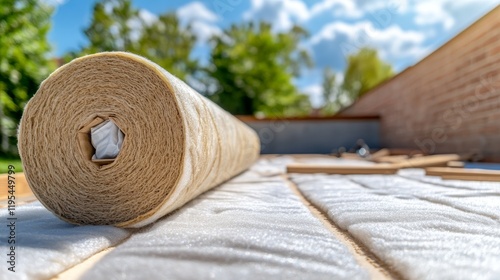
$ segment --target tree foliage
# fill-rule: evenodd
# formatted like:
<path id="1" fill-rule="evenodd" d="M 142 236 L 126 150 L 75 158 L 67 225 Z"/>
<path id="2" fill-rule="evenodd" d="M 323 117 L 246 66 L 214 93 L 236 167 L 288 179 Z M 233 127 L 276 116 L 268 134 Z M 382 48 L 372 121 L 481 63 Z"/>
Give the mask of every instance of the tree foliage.
<path id="1" fill-rule="evenodd" d="M 94 4 L 91 25 L 85 29 L 84 32 L 89 41 L 89 45 L 84 52 L 91 53 L 106 51 L 123 50 L 121 51 L 129 50 L 134 48 L 133 31 L 132 26 L 135 22 L 140 21 L 138 9 L 133 8 L 130 0 L 104 0 Z"/>
<path id="2" fill-rule="evenodd" d="M 349 56 L 347 60 L 347 67 L 345 71 L 342 89 L 352 102 L 361 96 L 384 81 L 392 77 L 394 73 L 391 65 L 383 61 L 379 58 L 377 50 L 369 48 L 361 48 L 358 53 Z"/>
<path id="3" fill-rule="evenodd" d="M 196 42 L 196 38 L 190 26 L 182 26 L 175 13 L 171 12 L 162 14 L 151 22 L 147 22 L 141 15 L 140 11 L 133 7 L 130 0 L 101 0 L 94 5 L 91 24 L 83 31 L 90 43 L 78 52 L 68 53 L 66 61 L 81 55 L 105 51 L 128 51 L 148 58 L 178 77 L 184 79 L 190 74 L 197 70 L 197 62 L 191 58 L 191 52 Z"/>
<path id="4" fill-rule="evenodd" d="M 15 153 L 15 135 L 17 125 L 21 117 L 23 108 L 29 99 L 36 91 L 41 81 L 48 76 L 55 66 L 54 62 L 48 58 L 50 46 L 47 40 L 47 35 L 50 28 L 50 20 L 53 9 L 36 0 L 4 0 L 0 6 L 0 134 L 0 154 Z"/>
<path id="5" fill-rule="evenodd" d="M 324 105 L 321 111 L 322 115 L 332 115 L 336 113 L 340 107 L 340 105 L 338 100 L 339 96 L 339 89 L 336 81 L 336 77 L 335 72 L 330 68 L 328 67 L 323 70 L 323 83 L 322 87 L 323 89 L 323 93 Z"/>
<path id="6" fill-rule="evenodd" d="M 196 37 L 193 33 L 190 26 L 182 27 L 175 13 L 161 14 L 158 19 L 154 24 L 146 25 L 138 41 L 137 53 L 150 58 L 179 78 L 185 80 L 188 75 L 193 75 L 198 69 L 198 63 L 190 57 L 193 48 L 196 42 Z"/>
<path id="7" fill-rule="evenodd" d="M 299 41 L 307 35 L 306 31 L 297 26 L 287 33 L 273 33 L 271 25 L 264 23 L 257 24 L 250 23 L 238 25 L 233 25 L 222 34 L 213 39 L 214 45 L 211 54 L 211 64 L 206 73 L 214 80 L 217 87 L 211 98 L 231 113 L 236 114 L 252 115 L 257 113 L 275 117 L 282 116 L 292 116 L 309 114 L 311 107 L 309 99 L 306 95 L 299 93 L 293 82 L 293 78 L 298 76 L 303 66 L 311 66 L 310 58 L 306 52 L 298 48 Z"/>

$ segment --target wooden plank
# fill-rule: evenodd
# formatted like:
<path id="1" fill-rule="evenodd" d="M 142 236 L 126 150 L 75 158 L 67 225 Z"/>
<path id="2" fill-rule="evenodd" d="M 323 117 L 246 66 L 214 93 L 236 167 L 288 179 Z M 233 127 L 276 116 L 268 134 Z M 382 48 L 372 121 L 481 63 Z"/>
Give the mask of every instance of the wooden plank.
<path id="1" fill-rule="evenodd" d="M 397 149 L 391 148 L 390 151 L 390 155 L 406 155 L 408 156 L 413 157 L 416 155 L 420 155 L 424 153 L 420 150 L 412 149 Z"/>
<path id="2" fill-rule="evenodd" d="M 399 169 L 406 168 L 420 168 L 438 166 L 446 166 L 449 161 L 455 161 L 460 160 L 461 156 L 454 154 L 447 155 L 440 155 L 424 156 L 413 158 L 403 160 L 397 163 L 389 164 L 377 164 L 370 166 L 362 165 L 356 166 L 334 165 L 302 164 L 291 164 L 287 166 L 287 173 L 305 173 L 309 174 L 314 173 L 341 174 L 345 175 L 352 174 L 395 174 Z"/>
<path id="3" fill-rule="evenodd" d="M 438 155 L 424 156 L 412 158 L 403 161 L 398 163 L 393 164 L 394 167 L 399 168 L 417 168 L 434 167 L 447 166 L 447 163 L 451 161 L 458 161 L 462 159 L 461 155 L 453 154 L 441 154 L 443 155 Z"/>
<path id="4" fill-rule="evenodd" d="M 453 168 L 464 168 L 465 166 L 465 162 L 461 161 L 452 161 L 448 162 L 447 166 Z"/>
<path id="5" fill-rule="evenodd" d="M 455 180 L 478 181 L 483 181 L 500 182 L 500 171 L 493 170 L 477 169 L 450 168 L 426 168 L 426 176 L 438 176 L 446 180 Z"/>
<path id="6" fill-rule="evenodd" d="M 399 163 L 409 159 L 409 157 L 405 155 L 397 155 L 393 156 L 384 156 L 376 158 L 372 158 L 371 160 L 378 163 Z"/>
<path id="7" fill-rule="evenodd" d="M 451 176 L 474 177 L 481 177 L 500 178 L 500 171 L 495 170 L 477 169 L 452 168 L 446 167 L 441 168 L 426 168 L 426 175 L 431 176 Z"/>
<path id="8" fill-rule="evenodd" d="M 398 169 L 390 165 L 384 165 L 380 164 L 371 166 L 347 166 L 325 165 L 301 164 L 291 164 L 287 166 L 287 173 L 294 173 L 311 174 L 316 173 L 339 174 L 343 175 L 366 174 L 393 174 L 397 173 Z"/>
<path id="9" fill-rule="evenodd" d="M 481 181 L 496 182 L 500 182 L 500 176 L 496 177 L 487 176 L 483 176 L 457 175 L 442 175 L 441 178 L 445 180 L 453 180 L 472 181 Z"/>
<path id="10" fill-rule="evenodd" d="M 33 194 L 26 180 L 24 173 L 16 173 L 14 174 L 15 190 L 15 194 L 16 198 L 18 197 L 25 196 L 29 196 L 33 195 Z M 8 198 L 8 174 L 0 174 L 0 200 L 4 200 Z"/>
<path id="11" fill-rule="evenodd" d="M 390 150 L 388 149 L 381 149 L 371 154 L 370 159 L 373 160 L 383 157 L 390 156 Z"/>
<path id="12" fill-rule="evenodd" d="M 360 156 L 356 153 L 342 153 L 341 156 L 341 158 L 345 159 L 360 160 L 366 160 Z"/>

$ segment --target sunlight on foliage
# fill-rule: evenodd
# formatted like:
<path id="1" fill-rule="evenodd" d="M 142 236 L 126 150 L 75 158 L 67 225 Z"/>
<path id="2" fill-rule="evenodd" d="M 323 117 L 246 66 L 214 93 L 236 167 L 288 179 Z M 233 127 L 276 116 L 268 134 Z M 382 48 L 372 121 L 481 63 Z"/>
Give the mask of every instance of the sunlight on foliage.
<path id="1" fill-rule="evenodd" d="M 209 75 L 217 85 L 217 91 L 210 97 L 216 102 L 231 113 L 243 115 L 262 114 L 269 117 L 296 116 L 309 114 L 311 107 L 308 96 L 300 93 L 293 83 L 293 78 L 298 76 L 303 66 L 312 66 L 309 56 L 305 51 L 298 48 L 299 41 L 307 35 L 306 31 L 297 26 L 287 33 L 273 33 L 270 24 L 262 23 L 257 25 L 249 24 L 233 25 L 221 35 L 212 39 L 215 45 L 211 54 L 211 65 L 208 71 Z"/>
<path id="2" fill-rule="evenodd" d="M 16 154 L 16 129 L 26 103 L 36 91 L 41 81 L 48 76 L 55 67 L 54 61 L 49 58 L 50 46 L 47 40 L 47 35 L 50 28 L 50 19 L 53 9 L 39 1 L 27 0 L 4 0 L 0 6 L 0 121 L 0 154 Z"/>

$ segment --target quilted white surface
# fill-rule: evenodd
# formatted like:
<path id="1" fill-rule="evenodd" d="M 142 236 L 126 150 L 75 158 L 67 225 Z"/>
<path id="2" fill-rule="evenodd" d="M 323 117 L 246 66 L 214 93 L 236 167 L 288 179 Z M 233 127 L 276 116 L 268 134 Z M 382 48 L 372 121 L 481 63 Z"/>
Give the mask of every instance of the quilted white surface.
<path id="1" fill-rule="evenodd" d="M 293 180 L 308 199 L 325 211 L 331 219 L 361 242 L 389 266 L 405 277 L 411 279 L 500 279 L 500 224 L 498 219 L 500 199 L 500 189 L 487 189 L 485 185 L 476 183 L 469 184 L 467 188 L 455 188 L 428 184 L 394 175 L 389 176 L 379 175 L 365 175 L 345 176 L 316 174 L 318 175 L 294 175 Z"/>
<path id="2" fill-rule="evenodd" d="M 0 279 L 48 279 L 131 236 L 84 272 L 84 279 L 358 279 L 370 279 L 370 273 L 359 263 L 345 245 L 315 217 L 288 185 L 283 176 L 286 164 L 293 162 L 294 157 L 284 156 L 275 158 L 262 158 L 248 171 L 197 198 L 171 215 L 137 232 L 103 226 L 74 226 L 59 220 L 38 203 L 18 207 L 16 226 L 16 274 L 9 272 L 6 264 L 0 271 Z M 308 175 L 294 174 L 290 176 L 307 199 L 323 211 L 336 225 L 345 230 L 364 247 L 376 255 L 383 266 L 407 279 L 500 279 L 500 184 L 442 180 L 436 177 L 426 177 L 421 170 L 401 170 L 398 175 L 357 175 L 345 176 L 320 174 Z M 0 233 L 0 251 L 7 252 L 8 231 L 4 228 Z M 0 219 L 6 221 L 8 211 L 0 208 Z M 300 157 L 299 162 L 314 162 L 314 158 Z M 320 162 L 327 163 L 329 159 L 322 157 Z M 332 159 L 337 165 L 344 162 Z"/>
<path id="3" fill-rule="evenodd" d="M 366 271 L 358 265 L 345 246 L 338 241 L 306 207 L 289 188 L 281 177 L 272 177 L 267 180 L 260 178 L 259 183 L 254 183 L 259 176 L 253 176 L 251 171 L 231 183 L 227 183 L 199 197 L 172 215 L 137 233 L 103 259 L 85 275 L 83 279 L 122 279 L 123 275 L 128 279 L 369 279 Z"/>
<path id="4" fill-rule="evenodd" d="M 5 221 L 0 232 L 0 248 L 1 256 L 0 279 L 47 279 L 81 262 L 100 251 L 118 243 L 129 235 L 129 231 L 109 226 L 75 226 L 60 220 L 43 207 L 39 202 L 16 207 L 16 215 L 15 244 L 8 244 L 7 240 L 10 233 L 6 228 L 8 213 L 6 208 L 0 209 L 0 221 Z M 6 254 L 10 251 L 10 246 L 15 246 L 16 263 L 14 273 L 8 270 L 7 258 Z"/>

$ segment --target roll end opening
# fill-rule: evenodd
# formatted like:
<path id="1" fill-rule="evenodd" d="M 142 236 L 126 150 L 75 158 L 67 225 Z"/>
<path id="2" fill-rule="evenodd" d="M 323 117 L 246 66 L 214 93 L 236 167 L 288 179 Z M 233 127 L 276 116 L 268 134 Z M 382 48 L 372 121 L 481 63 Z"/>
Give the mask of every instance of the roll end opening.
<path id="1" fill-rule="evenodd" d="M 99 166 L 106 165 L 112 163 L 120 153 L 125 136 L 122 130 L 112 120 L 101 117 L 97 117 L 80 129 L 78 133 L 78 140 L 83 156 L 88 160 Z"/>

